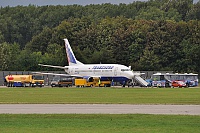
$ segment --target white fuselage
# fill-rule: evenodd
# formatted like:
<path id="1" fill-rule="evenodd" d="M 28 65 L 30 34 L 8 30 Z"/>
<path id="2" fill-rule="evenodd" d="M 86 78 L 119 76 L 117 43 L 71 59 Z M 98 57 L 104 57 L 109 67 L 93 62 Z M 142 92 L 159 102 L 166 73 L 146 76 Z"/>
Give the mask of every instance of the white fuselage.
<path id="1" fill-rule="evenodd" d="M 82 65 L 68 66 L 68 69 L 65 69 L 66 72 L 71 75 L 80 75 L 84 77 L 84 76 L 97 77 L 102 77 L 100 78 L 108 77 L 114 79 L 116 81 L 125 81 L 129 79 L 132 79 L 134 75 L 130 68 L 127 67 L 127 66 L 116 64 L 91 64 L 87 65 Z"/>

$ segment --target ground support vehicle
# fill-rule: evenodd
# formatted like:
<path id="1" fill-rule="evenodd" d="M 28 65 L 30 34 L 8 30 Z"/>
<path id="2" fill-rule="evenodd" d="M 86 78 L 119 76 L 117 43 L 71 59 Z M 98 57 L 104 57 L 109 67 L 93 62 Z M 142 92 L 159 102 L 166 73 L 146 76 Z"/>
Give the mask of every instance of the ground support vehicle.
<path id="1" fill-rule="evenodd" d="M 42 75 L 8 75 L 6 76 L 4 81 L 6 86 L 9 87 L 37 87 L 35 86 L 43 87 L 44 85 L 44 79 Z"/>
<path id="2" fill-rule="evenodd" d="M 57 76 L 55 76 L 51 82 L 51 87 L 71 87 L 73 84 L 73 78 L 71 77 Z"/>
<path id="3" fill-rule="evenodd" d="M 111 85 L 111 81 L 99 81 L 101 82 L 95 85 L 97 88 L 98 86 L 101 87 L 110 87 Z"/>
<path id="4" fill-rule="evenodd" d="M 75 79 L 75 86 L 78 87 L 92 87 L 96 84 L 92 81 L 90 82 L 91 81 L 87 81 L 87 79 Z"/>
<path id="5" fill-rule="evenodd" d="M 109 80 L 100 80 L 100 78 L 93 78 L 94 86 L 97 87 L 110 87 L 111 85 L 111 81 Z"/>
<path id="6" fill-rule="evenodd" d="M 100 79 L 99 78 L 95 78 L 91 77 L 88 79 L 75 79 L 75 86 L 78 87 L 110 87 L 111 85 L 111 81 L 100 81 Z"/>

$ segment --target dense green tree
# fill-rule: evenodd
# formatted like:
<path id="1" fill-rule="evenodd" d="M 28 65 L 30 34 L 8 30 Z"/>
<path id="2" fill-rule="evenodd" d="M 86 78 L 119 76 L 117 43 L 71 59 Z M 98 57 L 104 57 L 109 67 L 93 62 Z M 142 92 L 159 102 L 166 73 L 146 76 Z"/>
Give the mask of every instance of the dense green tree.
<path id="1" fill-rule="evenodd" d="M 10 54 L 9 48 L 7 43 L 4 43 L 0 44 L 0 68 L 1 72 L 3 70 L 8 70 L 9 66 L 8 62 L 8 58 L 10 57 L 9 53 Z"/>
<path id="2" fill-rule="evenodd" d="M 137 19 L 152 20 L 164 20 L 165 18 L 165 12 L 159 9 L 160 8 L 152 7 L 148 8 L 150 9 L 145 9 L 141 10 L 139 14 L 136 18 Z"/>
<path id="3" fill-rule="evenodd" d="M 44 61 L 39 63 L 42 63 L 51 64 L 63 66 L 68 64 L 62 64 L 66 62 L 64 61 L 67 60 L 67 57 L 65 51 L 64 53 L 65 48 L 64 50 L 64 45 L 60 46 L 62 45 L 56 44 L 49 44 L 47 48 L 47 50 L 45 54 L 43 55 L 46 55 L 42 58 L 44 59 L 46 58 L 45 56 L 47 56 L 47 59 L 46 61 L 42 60 L 40 61 Z M 66 58 L 64 58 L 65 56 Z"/>
<path id="4" fill-rule="evenodd" d="M 187 12 L 189 12 L 191 9 L 193 4 L 193 0 L 169 0 L 167 3 L 168 7 L 171 8 L 178 9 L 176 10 L 180 13 L 178 14 L 181 14 L 182 18 L 182 20 L 186 20 L 185 19 Z"/>
<path id="5" fill-rule="evenodd" d="M 33 51 L 39 52 L 40 51 L 43 53 L 47 52 L 46 51 L 47 45 L 48 47 L 49 40 L 52 36 L 52 30 L 50 28 L 46 27 L 45 27 L 41 33 L 33 37 L 31 42 L 26 45 L 26 49 Z"/>
<path id="6" fill-rule="evenodd" d="M 12 60 L 11 64 L 13 64 L 9 66 L 12 66 L 7 70 L 11 70 L 16 71 L 16 70 L 21 71 L 36 71 L 41 70 L 41 68 L 38 64 L 43 62 L 43 57 L 44 57 L 41 52 L 32 52 L 28 50 L 23 50 L 18 54 L 19 55 L 15 54 L 15 60 Z"/>
<path id="7" fill-rule="evenodd" d="M 20 45 L 16 43 L 13 44 L 3 43 L 1 44 L 0 45 L 0 70 L 15 70 L 19 68 L 18 61 L 18 56 L 20 53 Z"/>
<path id="8" fill-rule="evenodd" d="M 186 19 L 187 21 L 192 20 L 200 20 L 200 1 L 198 2 L 192 6 L 191 10 L 188 11 L 186 15 Z"/>
<path id="9" fill-rule="evenodd" d="M 63 66 L 67 64 L 65 48 L 63 39 L 67 37 L 78 60 L 84 63 L 120 63 L 128 66 L 131 65 L 133 70 L 170 70 L 178 72 L 199 72 L 200 60 L 200 41 L 199 2 L 192 4 L 192 0 L 151 0 L 144 2 L 139 1 L 128 4 L 121 4 L 117 5 L 109 4 L 103 4 L 82 6 L 78 5 L 60 6 L 33 6 L 35 5 L 0 8 L 0 70 L 52 70 L 52 69 L 40 67 L 38 63 L 50 64 Z"/>
<path id="10" fill-rule="evenodd" d="M 0 43 L 6 42 L 5 41 L 4 37 L 1 31 L 0 32 Z"/>
<path id="11" fill-rule="evenodd" d="M 140 69 L 147 71 L 149 71 L 160 70 L 161 66 L 160 61 L 160 57 L 156 54 L 155 54 L 153 50 L 150 49 L 152 48 L 146 47 L 144 51 L 144 55 L 140 58 L 139 63 Z"/>

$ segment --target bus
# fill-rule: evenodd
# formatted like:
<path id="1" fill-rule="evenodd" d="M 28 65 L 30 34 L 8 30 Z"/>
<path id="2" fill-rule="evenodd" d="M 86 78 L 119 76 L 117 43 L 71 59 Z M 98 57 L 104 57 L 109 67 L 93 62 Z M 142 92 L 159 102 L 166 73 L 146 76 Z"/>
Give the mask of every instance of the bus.
<path id="1" fill-rule="evenodd" d="M 193 87 L 198 86 L 198 74 L 188 73 L 181 74 L 177 73 L 156 73 L 152 75 L 151 80 L 151 86 L 156 87 L 170 87 L 172 86 L 172 82 L 175 81 L 183 81 L 187 86 L 188 87 Z"/>

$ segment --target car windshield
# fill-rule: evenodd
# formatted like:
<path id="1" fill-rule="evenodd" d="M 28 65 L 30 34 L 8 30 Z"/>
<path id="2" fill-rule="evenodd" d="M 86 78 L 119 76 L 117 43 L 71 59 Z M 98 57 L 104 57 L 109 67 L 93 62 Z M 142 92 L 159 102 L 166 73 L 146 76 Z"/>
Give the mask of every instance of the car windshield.
<path id="1" fill-rule="evenodd" d="M 52 81 L 59 81 L 60 80 L 60 76 L 54 76 Z"/>
<path id="2" fill-rule="evenodd" d="M 178 81 L 179 84 L 184 84 L 184 82 L 182 81 Z"/>
<path id="3" fill-rule="evenodd" d="M 44 76 L 40 75 L 33 75 L 33 79 L 38 80 L 44 80 Z"/>

